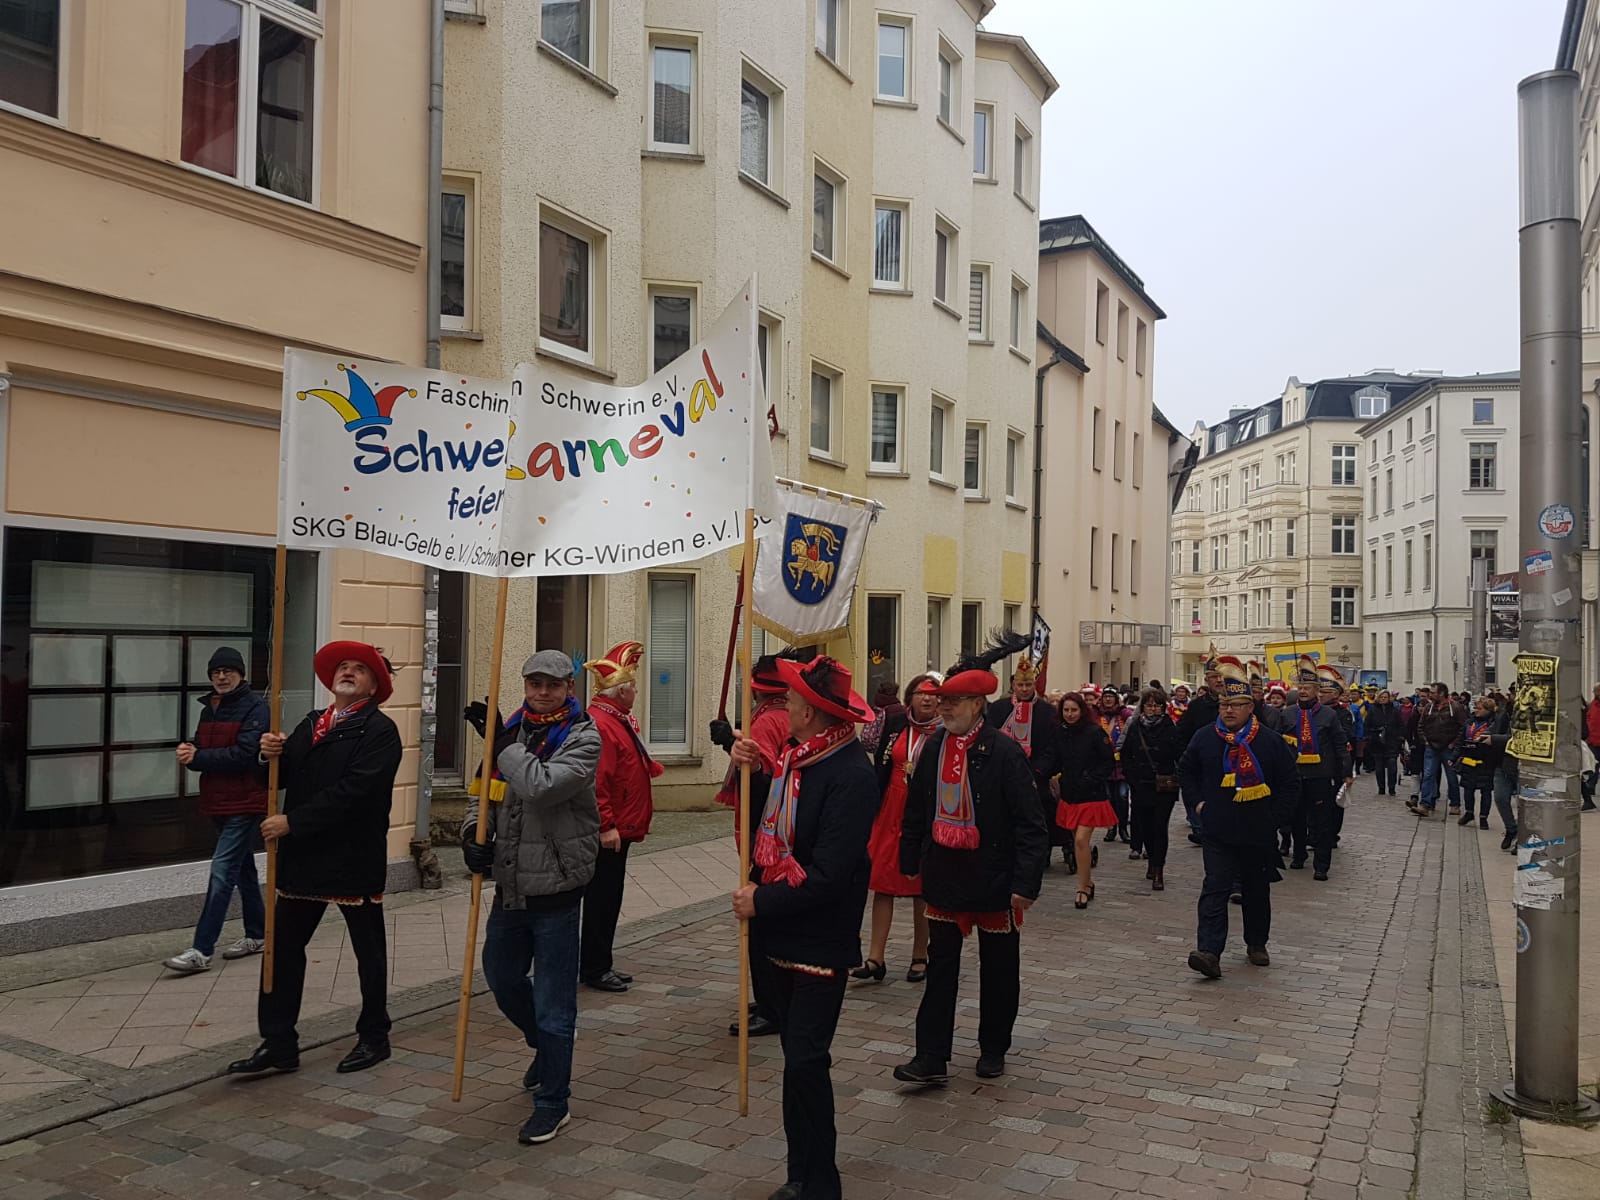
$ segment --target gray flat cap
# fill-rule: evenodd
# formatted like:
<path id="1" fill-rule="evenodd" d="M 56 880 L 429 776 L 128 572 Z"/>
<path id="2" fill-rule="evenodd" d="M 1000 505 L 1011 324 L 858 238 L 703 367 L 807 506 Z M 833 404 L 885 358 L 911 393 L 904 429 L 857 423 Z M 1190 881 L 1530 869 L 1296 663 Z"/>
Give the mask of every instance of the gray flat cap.
<path id="1" fill-rule="evenodd" d="M 570 656 L 563 651 L 546 649 L 538 651 L 526 660 L 521 673 L 524 678 L 537 674 L 543 675 L 556 679 L 572 679 L 575 674 L 573 662 Z"/>

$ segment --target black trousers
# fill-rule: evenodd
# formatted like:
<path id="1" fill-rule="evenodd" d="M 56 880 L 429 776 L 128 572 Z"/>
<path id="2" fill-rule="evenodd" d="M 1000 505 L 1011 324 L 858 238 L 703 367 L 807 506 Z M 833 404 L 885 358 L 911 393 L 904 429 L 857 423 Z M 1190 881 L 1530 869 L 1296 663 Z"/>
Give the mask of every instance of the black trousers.
<path id="1" fill-rule="evenodd" d="M 613 970 L 613 943 L 622 905 L 626 879 L 626 864 L 630 843 L 624 841 L 619 850 L 613 851 L 603 848 L 599 850 L 593 878 L 584 893 L 581 923 L 579 973 L 581 980 L 593 980 Z"/>
<path id="2" fill-rule="evenodd" d="M 1220 955 L 1226 946 L 1229 929 L 1229 896 L 1236 890 L 1241 894 L 1244 939 L 1247 947 L 1265 947 L 1270 934 L 1271 917 L 1270 884 L 1276 872 L 1277 852 L 1273 846 L 1240 846 L 1206 838 L 1202 845 L 1205 875 L 1198 904 L 1197 948 L 1203 952 Z"/>
<path id="3" fill-rule="evenodd" d="M 278 897 L 276 901 L 273 991 L 258 995 L 258 1026 L 263 1041 L 274 1050 L 289 1051 L 297 1048 L 297 1023 L 301 1008 L 306 967 L 306 947 L 328 907 L 328 901 Z M 386 1044 L 391 1026 L 386 1004 L 387 979 L 387 934 L 382 903 L 365 902 L 358 905 L 336 905 L 345 922 L 351 947 L 355 955 L 362 1003 L 356 1026 L 357 1037 L 362 1043 Z"/>
<path id="4" fill-rule="evenodd" d="M 806 1200 L 841 1200 L 842 1185 L 837 1166 L 834 1097 L 831 1080 L 831 1048 L 846 991 L 847 975 L 842 969 L 831 978 L 773 966 L 767 961 L 784 1057 L 782 1108 L 784 1128 L 788 1147 L 787 1182 L 799 1185 Z"/>
<path id="5" fill-rule="evenodd" d="M 947 920 L 929 920 L 929 962 L 916 1024 L 916 1055 L 948 1064 L 953 1054 L 953 1038 L 958 995 L 963 938 L 958 927 Z M 1020 932 L 990 933 L 977 929 L 979 964 L 979 1045 L 981 1054 L 1005 1055 L 1009 1050 L 1020 1001 Z"/>
<path id="6" fill-rule="evenodd" d="M 1342 780 L 1326 778 L 1301 778 L 1301 797 L 1297 807 L 1297 838 L 1294 850 L 1295 861 L 1303 861 L 1306 856 L 1305 846 L 1309 845 L 1314 869 L 1325 871 L 1330 867 L 1335 838 L 1342 824 L 1342 815 L 1334 799 Z"/>
<path id="7" fill-rule="evenodd" d="M 1172 810 L 1178 797 L 1176 792 L 1157 792 L 1152 784 L 1132 783 L 1130 789 L 1133 827 L 1142 843 L 1145 855 L 1152 866 L 1159 870 L 1164 868 L 1169 848 L 1169 827 Z"/>

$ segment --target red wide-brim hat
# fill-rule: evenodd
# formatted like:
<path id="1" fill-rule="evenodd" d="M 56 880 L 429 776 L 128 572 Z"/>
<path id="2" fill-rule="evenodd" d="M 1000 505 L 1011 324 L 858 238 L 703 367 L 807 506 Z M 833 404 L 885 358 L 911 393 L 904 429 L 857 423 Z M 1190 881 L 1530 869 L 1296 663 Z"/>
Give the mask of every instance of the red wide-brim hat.
<path id="1" fill-rule="evenodd" d="M 313 662 L 314 672 L 324 687 L 331 691 L 334 675 L 340 663 L 349 660 L 361 662 L 373 673 L 376 685 L 373 701 L 380 706 L 393 695 L 392 677 L 381 653 L 372 645 L 354 641 L 335 641 L 325 645 L 316 652 Z"/>
<path id="2" fill-rule="evenodd" d="M 993 695 L 999 688 L 1000 684 L 996 675 L 991 671 L 978 669 L 954 672 L 935 690 L 935 694 L 941 697 L 967 697 L 971 696 L 986 697 Z"/>
<path id="3" fill-rule="evenodd" d="M 842 720 L 857 723 L 872 721 L 874 713 L 862 696 L 849 687 L 851 676 L 847 668 L 835 663 L 835 677 L 846 687 L 848 694 L 844 697 L 825 695 L 815 690 L 806 679 L 805 669 L 815 664 L 804 664 L 787 659 L 778 659 L 777 664 L 778 672 L 790 690 L 796 692 L 811 705 Z"/>

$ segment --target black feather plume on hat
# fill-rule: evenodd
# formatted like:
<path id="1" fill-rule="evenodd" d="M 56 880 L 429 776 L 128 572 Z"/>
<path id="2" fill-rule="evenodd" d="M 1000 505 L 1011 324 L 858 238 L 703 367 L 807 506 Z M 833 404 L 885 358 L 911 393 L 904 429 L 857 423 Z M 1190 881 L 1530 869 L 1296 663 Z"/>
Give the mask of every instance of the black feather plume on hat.
<path id="1" fill-rule="evenodd" d="M 1030 635 L 996 627 L 990 631 L 988 644 L 976 653 L 961 655 L 949 669 L 946 676 L 969 670 L 990 670 L 994 664 L 1010 656 L 1029 649 L 1033 643 Z"/>

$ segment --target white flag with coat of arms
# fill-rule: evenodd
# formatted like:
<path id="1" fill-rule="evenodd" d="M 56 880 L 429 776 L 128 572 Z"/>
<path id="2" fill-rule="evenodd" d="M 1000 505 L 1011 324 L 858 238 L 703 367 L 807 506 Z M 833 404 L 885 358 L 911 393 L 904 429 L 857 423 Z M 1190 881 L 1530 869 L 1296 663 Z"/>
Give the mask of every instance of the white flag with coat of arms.
<path id="1" fill-rule="evenodd" d="M 848 630 L 853 596 L 867 536 L 875 514 L 874 506 L 844 502 L 788 488 L 780 479 L 777 495 L 777 517 L 761 533 L 752 589 L 754 623 L 794 645 L 816 644 Z"/>

